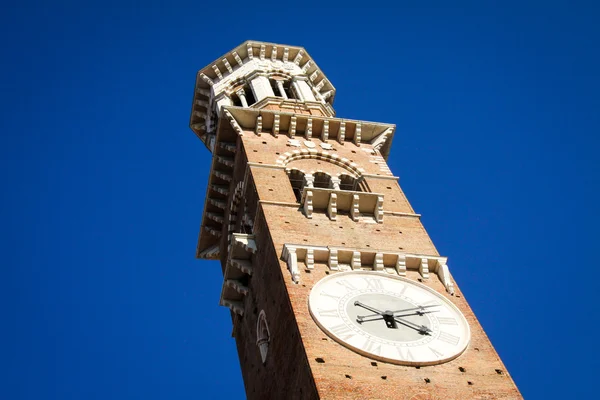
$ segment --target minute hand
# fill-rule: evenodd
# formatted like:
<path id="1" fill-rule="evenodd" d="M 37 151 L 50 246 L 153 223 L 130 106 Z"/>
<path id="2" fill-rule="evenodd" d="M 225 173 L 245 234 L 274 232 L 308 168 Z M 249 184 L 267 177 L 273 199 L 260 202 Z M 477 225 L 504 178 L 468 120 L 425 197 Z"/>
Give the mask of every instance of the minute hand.
<path id="1" fill-rule="evenodd" d="M 428 305 L 416 307 L 406 309 L 396 310 L 398 311 L 393 311 L 393 315 L 394 314 L 402 312 L 415 311 L 422 310 L 426 308 L 435 307 L 440 305 L 437 304 L 430 304 L 432 305 Z"/>
<path id="2" fill-rule="evenodd" d="M 394 320 L 399 323 L 416 330 L 420 333 L 423 334 L 430 334 L 430 332 L 432 332 L 429 328 L 424 325 L 419 325 L 412 322 L 399 317 L 394 316 Z"/>

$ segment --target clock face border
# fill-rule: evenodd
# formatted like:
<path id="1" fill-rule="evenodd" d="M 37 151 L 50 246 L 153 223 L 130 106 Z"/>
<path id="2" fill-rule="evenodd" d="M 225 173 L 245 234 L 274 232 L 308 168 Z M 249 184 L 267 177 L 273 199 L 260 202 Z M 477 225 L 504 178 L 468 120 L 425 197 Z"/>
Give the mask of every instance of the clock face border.
<path id="1" fill-rule="evenodd" d="M 398 365 L 411 366 L 429 366 L 442 364 L 453 360 L 460 356 L 467 349 L 471 339 L 471 330 L 468 322 L 466 318 L 459 308 L 448 299 L 433 289 L 423 284 L 404 277 L 392 275 L 382 272 L 360 270 L 362 271 L 356 271 L 336 272 L 321 279 L 314 285 L 309 294 L 307 304 L 310 314 L 313 320 L 322 331 L 338 343 L 351 350 L 363 356 L 374 359 Z M 374 276 L 382 278 L 397 280 L 425 291 L 432 295 L 458 315 L 461 320 L 459 323 L 463 327 L 465 336 L 464 344 L 458 351 L 454 351 L 450 356 L 430 361 L 413 361 L 387 357 L 375 354 L 351 344 L 339 337 L 323 324 L 320 317 L 316 315 L 317 311 L 316 306 L 319 302 L 313 299 L 318 295 L 318 288 L 331 280 L 339 279 L 343 276 L 359 276 L 357 275 Z"/>

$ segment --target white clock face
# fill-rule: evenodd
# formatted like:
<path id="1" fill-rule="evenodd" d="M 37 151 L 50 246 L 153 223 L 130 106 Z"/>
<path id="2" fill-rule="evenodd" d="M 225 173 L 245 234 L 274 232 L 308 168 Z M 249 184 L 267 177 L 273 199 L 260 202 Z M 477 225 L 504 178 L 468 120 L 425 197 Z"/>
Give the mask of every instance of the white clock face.
<path id="1" fill-rule="evenodd" d="M 312 316 L 319 326 L 330 336 L 340 343 L 366 356 L 397 364 L 412 365 L 434 365 L 454 359 L 464 351 L 470 340 L 470 330 L 466 320 L 457 307 L 444 297 L 428 287 L 405 278 L 374 272 L 357 271 L 338 273 L 326 277 L 317 283 L 311 291 L 309 299 L 309 308 Z"/>

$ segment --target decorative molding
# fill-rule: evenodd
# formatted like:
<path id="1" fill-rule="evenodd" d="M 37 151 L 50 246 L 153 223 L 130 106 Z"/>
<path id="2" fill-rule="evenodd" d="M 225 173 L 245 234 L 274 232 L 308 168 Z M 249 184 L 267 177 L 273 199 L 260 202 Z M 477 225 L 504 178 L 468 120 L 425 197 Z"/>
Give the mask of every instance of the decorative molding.
<path id="1" fill-rule="evenodd" d="M 200 78 L 205 82 L 211 86 L 215 85 L 214 84 L 213 80 L 211 79 L 207 76 L 205 74 L 201 73 L 200 75 L 199 73 Z"/>
<path id="2" fill-rule="evenodd" d="M 406 276 L 406 256 L 403 254 L 399 254 L 397 258 L 396 267 L 396 271 L 399 276 Z"/>
<path id="3" fill-rule="evenodd" d="M 223 79 L 223 76 L 220 70 L 216 64 L 212 66 L 212 68 L 220 80 Z"/>
<path id="4" fill-rule="evenodd" d="M 308 118 L 305 133 L 305 139 L 310 140 L 312 137 L 312 125 L 313 121 L 312 118 Z"/>
<path id="5" fill-rule="evenodd" d="M 293 61 L 294 63 L 295 64 L 299 66 L 300 63 L 303 57 L 304 53 L 304 52 L 301 48 L 297 54 Z"/>
<path id="6" fill-rule="evenodd" d="M 434 266 L 435 272 L 449 294 L 454 295 L 455 290 L 447 264 L 447 258 L 438 256 L 397 252 L 380 251 L 371 249 L 361 249 L 345 247 L 317 246 L 302 244 L 284 244 L 281 257 L 287 262 L 295 283 L 299 283 L 300 275 L 298 267 L 298 262 L 305 262 L 308 269 L 314 269 L 316 263 L 327 266 L 331 271 L 348 270 L 369 270 L 401 276 L 405 276 L 409 265 L 411 270 L 419 271 L 423 277 L 423 267 Z M 362 265 L 362 259 L 373 260 L 373 265 Z M 341 256 L 343 261 L 343 265 L 339 260 Z M 292 251 L 294 256 L 289 256 Z"/>
<path id="7" fill-rule="evenodd" d="M 360 123 L 359 123 L 356 125 L 354 137 L 353 141 L 355 145 L 359 146 L 361 142 L 361 132 L 362 128 Z"/>
<path id="8" fill-rule="evenodd" d="M 272 133 L 274 137 L 278 137 L 280 126 L 280 115 L 278 114 L 277 113 L 274 117 L 274 121 L 272 131 Z"/>
<path id="9" fill-rule="evenodd" d="M 233 70 L 230 64 L 226 58 L 225 57 L 222 61 L 229 73 L 233 73 Z"/>
<path id="10" fill-rule="evenodd" d="M 294 137 L 296 133 L 297 119 L 297 118 L 295 115 L 291 117 L 290 126 L 289 125 L 288 136 L 290 137 Z"/>
<path id="11" fill-rule="evenodd" d="M 389 136 L 390 138 L 393 133 L 394 129 L 390 127 L 383 133 L 377 136 L 370 142 L 373 147 L 373 149 L 379 151 L 381 148 L 386 142 Z"/>
<path id="12" fill-rule="evenodd" d="M 351 219 L 356 222 L 359 218 L 360 214 L 359 209 L 359 201 L 360 199 L 358 194 L 354 194 L 352 199 L 352 203 L 350 211 Z"/>
<path id="13" fill-rule="evenodd" d="M 200 87 L 197 87 L 196 90 L 197 93 L 201 95 L 206 97 L 210 97 L 211 93 L 209 92 L 211 91 Z"/>
<path id="14" fill-rule="evenodd" d="M 233 312 L 243 317 L 244 313 L 244 303 L 250 289 L 242 283 L 247 277 L 252 275 L 252 256 L 256 251 L 256 245 L 254 241 L 254 235 L 240 234 L 233 234 L 233 240 L 229 251 L 224 274 L 224 279 L 220 299 L 220 305 L 227 307 Z"/>
<path id="15" fill-rule="evenodd" d="M 313 197 L 313 192 L 310 190 L 305 190 L 304 193 L 304 203 L 303 205 L 304 213 L 307 218 L 312 219 L 313 207 L 312 201 Z"/>
<path id="16" fill-rule="evenodd" d="M 315 90 L 316 88 L 317 92 L 320 92 L 321 90 L 324 86 L 326 82 L 326 80 L 324 77 L 315 87 Z"/>
<path id="17" fill-rule="evenodd" d="M 312 248 L 307 248 L 307 252 L 305 261 L 307 270 L 308 269 L 314 269 L 314 249 Z"/>
<path id="18" fill-rule="evenodd" d="M 354 251 L 352 254 L 351 267 L 353 270 L 360 269 L 362 266 L 361 257 L 361 253 L 358 251 Z"/>
<path id="19" fill-rule="evenodd" d="M 373 269 L 375 271 L 383 271 L 384 267 L 383 260 L 383 254 L 381 253 L 376 253 L 374 260 Z"/>
<path id="20" fill-rule="evenodd" d="M 261 136 L 262 128 L 262 117 L 263 116 L 259 115 L 256 120 L 255 134 L 258 136 Z"/>
<path id="21" fill-rule="evenodd" d="M 283 252 L 282 256 L 286 262 L 294 283 L 299 283 L 300 275 L 298 268 L 297 261 L 296 247 L 292 246 L 285 246 Z"/>
<path id="22" fill-rule="evenodd" d="M 428 259 L 426 258 L 421 258 L 421 261 L 419 265 L 419 272 L 423 278 L 424 279 L 428 279 L 429 277 L 429 272 Z"/>
<path id="23" fill-rule="evenodd" d="M 447 291 L 450 295 L 455 295 L 455 288 L 452 282 L 450 275 L 449 269 L 445 261 L 438 260 L 437 274 L 442 282 L 445 286 Z"/>
<path id="24" fill-rule="evenodd" d="M 337 249 L 331 249 L 330 247 L 329 252 L 329 256 L 328 265 L 331 270 L 335 271 L 339 270 L 338 259 L 338 254 Z"/>
<path id="25" fill-rule="evenodd" d="M 383 195 L 369 192 L 358 192 L 329 188 L 313 187 L 311 174 L 304 174 L 305 183 L 304 186 L 305 189 L 300 200 L 301 205 L 305 210 L 309 209 L 311 212 L 304 212 L 308 218 L 312 218 L 313 210 L 318 210 L 326 212 L 330 220 L 336 220 L 338 211 L 345 211 L 350 213 L 351 217 L 354 221 L 358 221 L 360 217 L 368 217 L 373 218 L 375 222 L 383 223 Z"/>
<path id="26" fill-rule="evenodd" d="M 237 63 L 240 67 L 243 66 L 243 62 L 242 60 L 236 51 L 233 51 L 232 54 Z"/>
<path id="27" fill-rule="evenodd" d="M 311 60 L 308 60 L 304 65 L 302 68 L 302 72 L 303 74 L 307 73 L 308 70 L 311 66 Z"/>
<path id="28" fill-rule="evenodd" d="M 273 46 L 271 53 L 271 61 L 274 62 L 277 60 L 277 46 Z"/>
<path id="29" fill-rule="evenodd" d="M 332 193 L 329 198 L 329 202 L 327 210 L 327 213 L 330 220 L 336 220 L 337 218 L 337 195 L 334 193 Z"/>
<path id="30" fill-rule="evenodd" d="M 379 223 L 383 223 L 383 219 L 384 215 L 383 205 L 384 197 L 382 196 L 378 196 L 377 201 L 376 207 L 374 213 L 376 222 Z"/>
<path id="31" fill-rule="evenodd" d="M 321 140 L 324 142 L 328 140 L 329 132 L 329 120 L 325 120 L 323 123 L 323 128 L 321 136 Z M 321 147 L 323 147 L 323 144 L 327 144 L 322 142 Z M 330 144 L 329 147 L 331 148 Z"/>
<path id="32" fill-rule="evenodd" d="M 286 165 L 293 161 L 307 158 L 320 160 L 330 162 L 347 170 L 352 177 L 355 178 L 361 177 L 365 169 L 358 168 L 357 164 L 354 164 L 347 159 L 339 156 L 338 154 L 320 150 L 312 149 L 302 149 L 298 150 L 294 150 L 290 155 L 280 155 L 277 161 L 277 164 Z"/>
<path id="33" fill-rule="evenodd" d="M 266 46 L 263 44 L 261 44 L 260 48 L 259 57 L 261 61 L 264 61 L 265 57 L 266 50 Z"/>
<path id="34" fill-rule="evenodd" d="M 346 123 L 342 121 L 340 124 L 340 126 L 338 134 L 338 142 L 343 145 L 345 140 Z"/>

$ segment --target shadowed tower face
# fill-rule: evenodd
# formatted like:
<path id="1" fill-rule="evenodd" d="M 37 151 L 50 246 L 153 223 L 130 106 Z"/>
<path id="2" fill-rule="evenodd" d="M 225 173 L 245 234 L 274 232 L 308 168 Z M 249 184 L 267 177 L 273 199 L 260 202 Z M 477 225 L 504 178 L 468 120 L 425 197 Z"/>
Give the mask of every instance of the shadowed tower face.
<path id="1" fill-rule="evenodd" d="M 219 303 L 230 311 L 248 399 L 513 399 L 522 397 L 449 272 L 448 258 L 439 254 L 386 162 L 395 129 L 395 125 L 337 118 L 332 105 L 336 90 L 304 48 L 260 42 L 245 42 L 197 73 L 190 127 L 213 155 L 196 257 L 220 261 L 224 279 Z"/>

